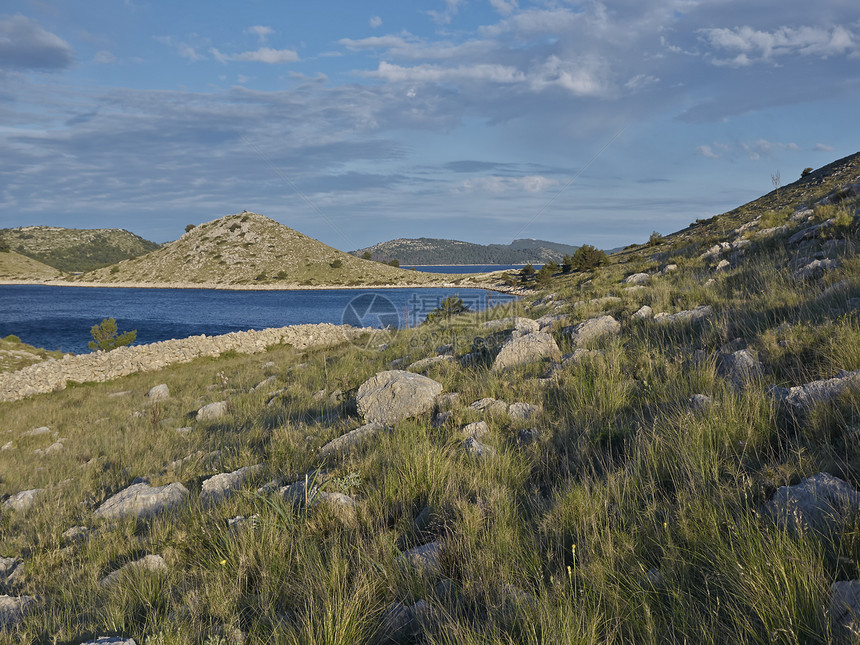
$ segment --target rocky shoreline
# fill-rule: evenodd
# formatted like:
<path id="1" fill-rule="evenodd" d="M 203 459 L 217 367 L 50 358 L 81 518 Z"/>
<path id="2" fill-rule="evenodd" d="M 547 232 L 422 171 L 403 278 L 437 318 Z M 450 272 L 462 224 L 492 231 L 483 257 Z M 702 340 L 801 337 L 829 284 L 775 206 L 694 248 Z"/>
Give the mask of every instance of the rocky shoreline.
<path id="1" fill-rule="evenodd" d="M 229 351 L 247 354 L 262 353 L 269 346 L 288 343 L 297 349 L 340 344 L 371 330 L 327 323 L 319 323 L 230 333 L 216 336 L 203 335 L 119 348 L 112 351 L 77 355 L 67 355 L 60 359 L 50 359 L 10 373 L 0 373 L 0 402 L 16 401 L 34 395 L 65 389 L 69 382 L 103 382 L 134 373 L 159 370 L 169 365 L 188 362 L 201 357 L 215 357 Z"/>

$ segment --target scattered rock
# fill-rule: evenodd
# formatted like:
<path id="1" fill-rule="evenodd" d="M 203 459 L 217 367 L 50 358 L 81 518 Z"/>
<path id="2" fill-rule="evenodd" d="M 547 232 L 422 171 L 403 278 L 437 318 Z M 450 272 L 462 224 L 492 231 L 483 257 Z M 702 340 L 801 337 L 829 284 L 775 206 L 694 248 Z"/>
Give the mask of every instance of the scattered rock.
<path id="1" fill-rule="evenodd" d="M 468 406 L 471 409 L 483 413 L 495 416 L 496 415 L 507 414 L 508 406 L 504 401 L 500 401 L 496 399 L 487 397 L 474 402 Z"/>
<path id="2" fill-rule="evenodd" d="M 451 410 L 459 405 L 460 401 L 460 395 L 457 391 L 452 393 L 447 393 L 437 396 L 435 401 L 437 409 L 441 411 Z"/>
<path id="3" fill-rule="evenodd" d="M 839 267 L 840 265 L 838 261 L 830 259 L 817 259 L 798 269 L 792 274 L 794 279 L 799 281 L 810 280 L 820 280 L 827 272 Z"/>
<path id="4" fill-rule="evenodd" d="M 13 627 L 22 621 L 25 615 L 33 608 L 36 603 L 36 599 L 29 596 L 14 597 L 6 595 L 0 595 L 0 628 L 6 628 Z"/>
<path id="5" fill-rule="evenodd" d="M 517 337 L 513 337 L 505 342 L 495 359 L 492 368 L 496 372 L 510 367 L 532 363 L 546 358 L 557 360 L 561 357 L 561 352 L 553 337 L 547 333 L 538 331 Z"/>
<path id="6" fill-rule="evenodd" d="M 860 388 L 860 369 L 852 372 L 844 372 L 835 378 L 819 380 L 786 389 L 774 386 L 769 390 L 773 396 L 797 411 L 804 411 L 816 403 L 827 402 L 841 395 L 852 387 Z"/>
<path id="7" fill-rule="evenodd" d="M 406 371 L 393 370 L 379 373 L 366 381 L 359 387 L 356 398 L 359 413 L 369 423 L 392 424 L 429 411 L 434 407 L 436 397 L 441 393 L 443 385 L 434 380 Z"/>
<path id="8" fill-rule="evenodd" d="M 730 261 L 723 259 L 716 265 L 715 270 L 717 272 L 725 272 L 730 270 L 731 266 Z"/>
<path id="9" fill-rule="evenodd" d="M 452 355 L 454 352 L 454 344 L 445 344 L 437 347 L 435 351 L 437 355 Z"/>
<path id="10" fill-rule="evenodd" d="M 99 585 L 103 587 L 109 586 L 119 581 L 124 573 L 138 572 L 143 571 L 151 573 L 166 573 L 168 570 L 167 564 L 161 556 L 155 555 L 148 555 L 138 560 L 128 563 L 119 569 L 110 573 L 99 581 Z"/>
<path id="11" fill-rule="evenodd" d="M 23 574 L 23 560 L 18 557 L 0 557 L 0 583 L 11 584 L 22 578 Z"/>
<path id="12" fill-rule="evenodd" d="M 4 503 L 7 508 L 13 509 L 19 512 L 24 512 L 31 508 L 35 502 L 36 498 L 45 490 L 40 488 L 38 489 L 32 489 L 19 492 L 8 498 Z"/>
<path id="13" fill-rule="evenodd" d="M 521 445 L 527 445 L 536 441 L 539 437 L 539 430 L 535 427 L 523 429 L 518 432 L 516 438 L 517 443 Z"/>
<path id="14" fill-rule="evenodd" d="M 462 432 L 467 435 L 480 439 L 490 432 L 490 428 L 485 421 L 477 421 L 479 422 L 470 423 L 463 427 Z"/>
<path id="15" fill-rule="evenodd" d="M 829 604 L 829 614 L 831 623 L 837 632 L 843 632 L 839 636 L 845 635 L 846 632 L 855 638 L 860 635 L 860 580 L 852 580 L 848 581 L 840 581 L 832 583 L 830 588 L 831 592 Z"/>
<path id="16" fill-rule="evenodd" d="M 385 613 L 378 631 L 370 641 L 371 645 L 388 645 L 402 643 L 413 642 L 429 624 L 432 619 L 432 610 L 430 605 L 423 599 L 410 606 L 400 602 L 395 602 Z"/>
<path id="17" fill-rule="evenodd" d="M 535 321 L 539 326 L 539 331 L 546 331 L 551 328 L 557 323 L 562 324 L 569 322 L 569 316 L 564 314 L 549 314 L 536 319 Z"/>
<path id="18" fill-rule="evenodd" d="M 788 240 L 788 244 L 792 245 L 797 244 L 805 240 L 812 239 L 819 237 L 829 228 L 833 225 L 828 222 L 824 222 L 803 229 L 791 236 Z"/>
<path id="19" fill-rule="evenodd" d="M 187 426 L 185 427 L 178 428 L 175 430 L 179 435 L 183 436 L 186 436 L 190 434 L 192 430 L 192 426 Z"/>
<path id="20" fill-rule="evenodd" d="M 474 437 L 467 437 L 463 443 L 463 447 L 466 453 L 473 457 L 480 458 L 488 457 L 494 454 L 494 449 L 490 446 L 484 444 Z"/>
<path id="21" fill-rule="evenodd" d="M 620 323 L 614 318 L 608 315 L 604 315 L 586 320 L 573 327 L 569 327 L 564 330 L 565 335 L 569 336 L 574 345 L 580 346 L 604 337 L 616 335 L 620 333 L 621 327 Z"/>
<path id="22" fill-rule="evenodd" d="M 320 491 L 316 481 L 316 474 L 307 474 L 305 478 L 283 487 L 279 488 L 278 492 L 284 500 L 300 506 L 309 506 Z"/>
<path id="23" fill-rule="evenodd" d="M 512 329 L 522 335 L 539 331 L 540 325 L 537 321 L 523 317 L 509 317 L 507 318 L 488 321 L 483 324 L 484 328 L 490 331 L 499 331 L 508 329 Z"/>
<path id="24" fill-rule="evenodd" d="M 528 422 L 538 415 L 542 411 L 540 406 L 522 402 L 516 402 L 508 405 L 508 414 L 512 420 L 522 422 Z"/>
<path id="25" fill-rule="evenodd" d="M 151 487 L 147 482 L 140 482 L 130 486 L 109 498 L 95 512 L 95 517 L 111 520 L 133 517 L 141 519 L 152 517 L 175 507 L 182 503 L 188 494 L 188 490 L 180 483 L 176 482 L 160 487 Z"/>
<path id="26" fill-rule="evenodd" d="M 447 362 L 452 362 L 455 358 L 451 355 L 445 354 L 447 355 L 438 355 L 425 358 L 410 364 L 406 369 L 411 371 L 422 372 L 436 364 Z"/>
<path id="27" fill-rule="evenodd" d="M 155 401 L 169 398 L 169 387 L 165 384 L 160 384 L 151 388 L 146 395 L 146 397 L 153 401 Z"/>
<path id="28" fill-rule="evenodd" d="M 670 314 L 663 312 L 659 313 L 654 316 L 654 321 L 665 324 L 669 323 L 688 322 L 697 322 L 711 315 L 713 309 L 709 306 L 699 306 L 695 309 L 681 311 L 674 314 Z"/>
<path id="29" fill-rule="evenodd" d="M 647 305 L 643 305 L 642 307 L 631 315 L 631 318 L 636 319 L 649 319 L 653 317 L 653 309 Z"/>
<path id="30" fill-rule="evenodd" d="M 232 472 L 219 474 L 205 480 L 202 485 L 201 492 L 201 501 L 205 503 L 218 503 L 226 499 L 245 484 L 248 479 L 264 468 L 263 463 L 251 466 L 247 466 Z"/>
<path id="31" fill-rule="evenodd" d="M 756 378 L 762 375 L 764 367 L 750 351 L 746 349 L 742 349 L 729 354 L 720 354 L 718 361 L 718 372 L 730 382 L 735 388 L 740 389 Z"/>
<path id="32" fill-rule="evenodd" d="M 423 545 L 412 548 L 404 553 L 405 559 L 420 572 L 425 575 L 429 575 L 437 573 L 440 569 L 440 559 L 442 547 L 441 542 L 434 541 Z"/>
<path id="33" fill-rule="evenodd" d="M 436 428 L 444 425 L 451 419 L 453 415 L 453 411 L 441 411 L 436 414 L 433 419 L 432 423 L 432 427 Z"/>
<path id="34" fill-rule="evenodd" d="M 604 353 L 599 350 L 578 348 L 571 353 L 563 355 L 561 363 L 562 365 L 575 364 L 587 358 L 594 358 L 602 355 Z"/>
<path id="35" fill-rule="evenodd" d="M 23 433 L 22 437 L 29 437 L 38 436 L 50 433 L 51 431 L 49 427 L 43 426 L 44 427 L 39 427 Z"/>
<path id="36" fill-rule="evenodd" d="M 95 639 L 96 640 L 90 640 L 80 644 L 82 645 L 137 645 L 136 641 L 131 638 L 102 636 Z"/>
<path id="37" fill-rule="evenodd" d="M 75 526 L 63 532 L 61 536 L 64 543 L 69 544 L 80 543 L 87 539 L 90 530 L 84 526 Z"/>
<path id="38" fill-rule="evenodd" d="M 132 393 L 130 392 L 132 391 L 118 391 L 120 392 L 115 392 L 108 394 L 108 398 L 116 398 L 126 396 Z"/>
<path id="39" fill-rule="evenodd" d="M 650 278 L 649 274 L 645 273 L 634 273 L 624 279 L 624 283 L 631 285 L 642 285 L 646 283 Z"/>
<path id="40" fill-rule="evenodd" d="M 1 448 L 0 446 L 0 451 L 6 451 L 11 449 L 14 447 L 14 443 L 11 441 L 6 442 Z"/>
<path id="41" fill-rule="evenodd" d="M 326 443 L 319 451 L 319 456 L 324 457 L 339 452 L 350 449 L 359 443 L 376 434 L 385 428 L 382 423 L 369 423 L 342 435 Z"/>
<path id="42" fill-rule="evenodd" d="M 258 384 L 251 388 L 250 392 L 255 392 L 265 387 L 267 387 L 274 383 L 277 379 L 277 375 L 272 375 L 260 382 Z"/>
<path id="43" fill-rule="evenodd" d="M 846 482 L 829 474 L 823 472 L 811 477 L 803 479 L 800 484 L 793 486 L 783 486 L 778 489 L 772 499 L 766 503 L 765 510 L 781 526 L 793 531 L 803 532 L 810 531 L 826 537 L 834 534 L 860 510 L 860 494 Z"/>
<path id="44" fill-rule="evenodd" d="M 711 406 L 714 400 L 709 396 L 702 394 L 694 394 L 689 400 L 690 405 L 693 410 L 699 411 L 704 410 Z"/>
<path id="45" fill-rule="evenodd" d="M 220 401 L 211 403 L 200 408 L 197 412 L 196 417 L 198 421 L 205 421 L 218 419 L 224 417 L 227 413 L 227 405 L 226 401 Z"/>
<path id="46" fill-rule="evenodd" d="M 673 263 L 671 264 L 666 265 L 662 271 L 663 274 L 668 274 L 668 273 L 676 271 L 678 269 L 678 265 Z"/>

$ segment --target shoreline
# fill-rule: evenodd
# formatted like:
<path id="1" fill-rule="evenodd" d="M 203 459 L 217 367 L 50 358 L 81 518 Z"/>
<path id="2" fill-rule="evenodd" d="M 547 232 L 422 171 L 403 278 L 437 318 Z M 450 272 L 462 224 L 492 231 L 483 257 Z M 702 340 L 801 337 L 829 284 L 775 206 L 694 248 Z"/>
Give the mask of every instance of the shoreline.
<path id="1" fill-rule="evenodd" d="M 64 280 L 16 280 L 8 279 L 0 279 L 0 286 L 10 286 L 19 285 L 98 288 L 155 289 L 186 289 L 232 291 L 296 291 L 335 290 L 352 291 L 386 289 L 476 289 L 516 295 L 515 289 L 502 285 L 468 284 L 448 282 L 438 282 L 418 284 L 346 285 L 261 285 L 206 283 L 152 283 L 130 282 L 105 283 L 97 282 L 71 282 Z"/>

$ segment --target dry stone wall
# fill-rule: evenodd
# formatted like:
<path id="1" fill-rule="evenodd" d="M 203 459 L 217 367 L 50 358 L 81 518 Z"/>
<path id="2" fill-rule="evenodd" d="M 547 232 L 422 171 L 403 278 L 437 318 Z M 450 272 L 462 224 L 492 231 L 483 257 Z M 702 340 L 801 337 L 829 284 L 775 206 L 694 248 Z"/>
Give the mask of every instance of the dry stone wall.
<path id="1" fill-rule="evenodd" d="M 0 401 L 14 401 L 30 396 L 64 389 L 69 381 L 82 382 L 101 382 L 138 372 L 154 371 L 173 364 L 189 362 L 199 357 L 215 357 L 229 351 L 247 354 L 261 353 L 269 346 L 284 343 L 301 350 L 309 347 L 339 344 L 367 331 L 349 326 L 324 323 L 273 328 L 256 331 L 234 332 L 217 336 L 195 336 L 143 345 L 117 348 L 113 351 L 79 355 L 71 355 L 38 363 L 14 372 L 0 374 Z"/>

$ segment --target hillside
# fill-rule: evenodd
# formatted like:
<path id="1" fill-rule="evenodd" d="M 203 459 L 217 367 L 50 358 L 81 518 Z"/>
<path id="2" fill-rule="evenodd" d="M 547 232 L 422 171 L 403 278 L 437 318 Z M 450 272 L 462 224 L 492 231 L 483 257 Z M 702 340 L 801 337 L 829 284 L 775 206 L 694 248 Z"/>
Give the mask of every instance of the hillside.
<path id="1" fill-rule="evenodd" d="M 159 248 L 158 244 L 144 239 L 123 229 L 77 229 L 43 226 L 28 226 L 8 229 L 0 229 L 0 238 L 13 249 L 22 254 L 65 272 L 81 272 L 112 264 L 128 258 L 136 257 Z"/>
<path id="2" fill-rule="evenodd" d="M 221 286 L 246 285 L 281 287 L 290 285 L 309 286 L 336 286 L 428 284 L 439 282 L 439 276 L 404 270 L 361 259 L 335 249 L 261 215 L 247 212 L 220 218 L 193 228 L 179 239 L 143 256 L 123 261 L 110 267 L 91 271 L 78 277 L 79 281 L 106 283 L 196 283 Z"/>
<path id="3" fill-rule="evenodd" d="M 152 347 L 173 357 L 165 368 L 101 382 L 110 372 L 139 369 L 143 349 L 85 356 L 93 382 L 71 369 L 81 358 L 28 367 L 23 374 L 53 373 L 55 391 L 0 403 L 4 437 L 0 450 L 2 643 L 94 643 L 99 636 L 146 645 L 302 643 L 431 645 L 669 643 L 858 643 L 860 615 L 860 154 L 841 160 L 771 194 L 645 245 L 631 246 L 593 270 L 553 276 L 548 287 L 512 304 L 396 332 L 372 331 L 342 341 L 309 331 L 304 343 L 246 340 L 248 355 L 231 349 L 216 357 Z M 199 232 L 204 238 L 238 223 L 233 215 Z M 234 348 L 240 339 L 233 335 L 202 341 Z M 278 232 L 257 215 L 248 231 Z M 0 373 L 0 391 L 18 376 Z"/>
<path id="4" fill-rule="evenodd" d="M 0 280 L 40 280 L 59 278 L 61 273 L 54 268 L 17 252 L 11 250 L 6 252 L 0 251 Z"/>
<path id="5" fill-rule="evenodd" d="M 386 262 L 396 258 L 402 266 L 412 265 L 527 264 L 543 264 L 551 261 L 560 262 L 566 254 L 572 254 L 579 247 L 546 241 L 529 239 L 520 239 L 506 245 L 496 244 L 484 245 L 454 240 L 430 238 L 419 238 L 415 239 L 398 239 L 350 252 L 359 257 L 366 253 L 370 253 L 373 260 Z"/>

